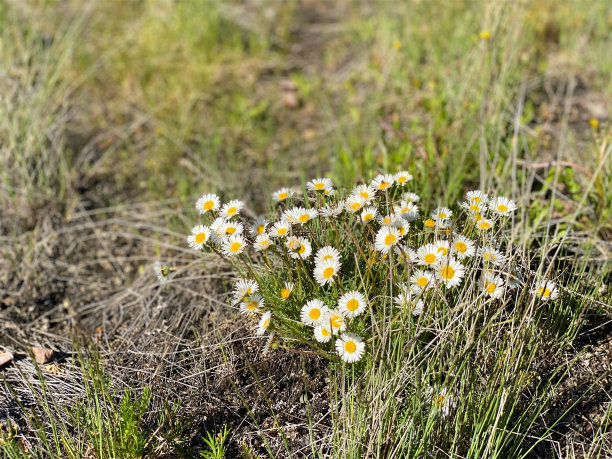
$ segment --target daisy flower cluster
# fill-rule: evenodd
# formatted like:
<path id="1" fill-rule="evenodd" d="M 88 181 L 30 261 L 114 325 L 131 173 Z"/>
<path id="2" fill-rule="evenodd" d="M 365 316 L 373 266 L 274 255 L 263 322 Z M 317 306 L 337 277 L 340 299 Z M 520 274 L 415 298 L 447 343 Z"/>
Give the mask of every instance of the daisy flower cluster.
<path id="1" fill-rule="evenodd" d="M 231 262 L 240 276 L 234 287 L 230 303 L 254 323 L 256 335 L 268 335 L 268 346 L 281 341 L 303 343 L 322 355 L 349 363 L 360 362 L 375 339 L 381 317 L 392 317 L 396 320 L 425 321 L 435 313 L 436 305 L 452 303 L 456 298 L 473 305 L 507 301 L 520 292 L 529 291 L 540 301 L 552 301 L 559 295 L 556 285 L 547 279 L 530 284 L 519 265 L 513 262 L 513 247 L 504 237 L 504 228 L 511 224 L 517 204 L 504 196 L 491 196 L 480 190 L 468 191 L 464 200 L 450 207 L 440 206 L 427 212 L 421 208 L 420 197 L 411 187 L 413 177 L 406 170 L 392 174 L 381 174 L 348 190 L 337 190 L 329 177 L 310 180 L 303 189 L 282 188 L 274 192 L 269 212 L 256 218 L 243 216 L 244 203 L 238 199 L 223 203 L 216 194 L 206 194 L 196 201 L 196 209 L 204 221 L 193 228 L 186 241 L 193 250 L 213 252 Z M 452 292 L 468 292 L 471 298 L 466 302 L 466 295 L 456 295 Z"/>

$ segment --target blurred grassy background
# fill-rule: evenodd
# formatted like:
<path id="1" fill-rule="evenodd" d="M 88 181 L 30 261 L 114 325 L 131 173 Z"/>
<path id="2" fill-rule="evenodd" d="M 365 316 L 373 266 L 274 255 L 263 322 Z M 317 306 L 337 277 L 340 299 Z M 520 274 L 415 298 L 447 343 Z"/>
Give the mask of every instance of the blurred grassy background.
<path id="1" fill-rule="evenodd" d="M 342 184 L 357 176 L 370 177 L 374 171 L 409 167 L 423 184 L 425 197 L 456 199 L 466 186 L 485 186 L 518 196 L 524 176 L 557 171 L 580 197 L 602 160 L 595 138 L 609 130 L 612 6 L 606 1 L 554 1 L 422 1 L 388 2 L 250 1 L 158 1 L 56 2 L 44 1 L 4 2 L 0 9 L 3 100 L 2 203 L 26 201 L 37 210 L 49 199 L 85 199 L 92 208 L 152 199 L 191 198 L 206 190 L 247 197 L 260 207 L 273 188 L 326 172 Z M 520 168 L 522 162 L 568 161 L 584 166 L 570 173 L 545 165 L 536 170 Z"/>

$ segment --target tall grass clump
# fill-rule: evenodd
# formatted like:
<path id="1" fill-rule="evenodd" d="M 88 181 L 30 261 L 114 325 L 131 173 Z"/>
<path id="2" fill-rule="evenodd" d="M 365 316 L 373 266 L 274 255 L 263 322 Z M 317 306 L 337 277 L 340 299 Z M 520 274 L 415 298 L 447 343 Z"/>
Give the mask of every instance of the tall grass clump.
<path id="1" fill-rule="evenodd" d="M 333 375 L 331 386 L 334 433 L 328 445 L 337 457 L 408 457 L 445 452 L 470 457 L 514 457 L 530 451 L 536 420 L 545 408 L 553 387 L 564 375 L 553 363 L 555 357 L 573 341 L 581 325 L 585 303 L 573 298 L 553 264 L 546 264 L 538 253 L 524 253 L 512 240 L 516 202 L 478 190 L 470 191 L 462 202 L 428 211 L 419 207 L 420 198 L 408 172 L 378 175 L 371 182 L 357 184 L 350 192 L 336 189 L 328 178 L 311 180 L 302 191 L 284 187 L 273 194 L 275 205 L 266 216 L 240 218 L 245 204 L 237 199 L 223 204 L 216 194 L 204 194 L 195 205 L 205 221 L 193 228 L 187 244 L 198 252 L 210 251 L 229 261 L 240 275 L 230 301 L 252 325 L 256 335 L 267 337 L 265 352 L 277 347 L 302 347 L 329 359 Z M 158 263 L 156 270 L 161 281 L 171 275 L 173 268 Z"/>

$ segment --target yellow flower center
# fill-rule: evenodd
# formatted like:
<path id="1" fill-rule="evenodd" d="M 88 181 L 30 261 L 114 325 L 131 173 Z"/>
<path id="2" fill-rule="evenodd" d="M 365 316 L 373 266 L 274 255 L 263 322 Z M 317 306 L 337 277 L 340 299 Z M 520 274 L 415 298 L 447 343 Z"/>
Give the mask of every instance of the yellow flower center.
<path id="1" fill-rule="evenodd" d="M 319 182 L 314 184 L 314 188 L 317 190 L 323 190 L 325 185 L 323 184 L 325 183 Z"/>
<path id="2" fill-rule="evenodd" d="M 395 243 L 396 239 L 396 236 L 392 234 L 387 234 L 389 235 L 385 236 L 384 242 L 386 246 L 389 246 Z"/>
<path id="3" fill-rule="evenodd" d="M 424 287 L 428 285 L 429 281 L 430 280 L 426 277 L 424 276 L 417 278 L 417 283 L 419 286 L 420 287 Z"/>
<path id="4" fill-rule="evenodd" d="M 346 306 L 347 310 L 351 311 L 352 312 L 358 309 L 359 305 L 359 304 L 358 300 L 354 299 L 350 299 L 347 303 Z"/>
<path id="5" fill-rule="evenodd" d="M 354 210 L 359 210 L 361 208 L 361 204 L 358 202 L 354 202 L 351 204 L 351 208 Z"/>
<path id="6" fill-rule="evenodd" d="M 447 250 L 445 247 L 439 247 L 438 249 L 438 253 L 442 252 L 443 256 L 446 256 L 448 251 Z"/>
<path id="7" fill-rule="evenodd" d="M 288 193 L 286 192 L 281 192 L 283 193 L 279 193 L 278 198 L 279 200 L 283 200 L 287 198 L 288 197 Z"/>
<path id="8" fill-rule="evenodd" d="M 435 225 L 435 221 L 431 219 L 427 219 L 424 223 L 425 226 L 430 227 L 434 227 Z"/>
<path id="9" fill-rule="evenodd" d="M 228 209 L 227 212 L 228 215 L 231 216 L 235 214 L 236 214 L 237 210 L 237 208 L 236 207 L 232 207 Z"/>
<path id="10" fill-rule="evenodd" d="M 431 253 L 429 253 L 424 256 L 424 261 L 429 264 L 431 264 L 435 262 L 436 260 L 436 255 Z"/>
<path id="11" fill-rule="evenodd" d="M 442 267 L 440 272 L 443 278 L 448 279 L 450 279 L 454 277 L 455 271 L 451 266 Z"/>
<path id="12" fill-rule="evenodd" d="M 327 337 L 331 335 L 331 332 L 328 330 L 324 328 L 321 328 L 321 335 L 325 337 Z"/>
<path id="13" fill-rule="evenodd" d="M 247 309 L 250 310 L 256 310 L 258 307 L 258 303 L 256 302 L 250 302 L 249 304 L 248 302 Z"/>
<path id="14" fill-rule="evenodd" d="M 496 289 L 496 284 L 494 283 L 487 282 L 486 285 L 486 291 L 491 294 L 493 294 Z"/>
<path id="15" fill-rule="evenodd" d="M 484 259 L 486 260 L 490 260 L 492 261 L 496 259 L 496 255 L 492 253 L 488 252 L 485 252 L 484 255 Z"/>
<path id="16" fill-rule="evenodd" d="M 277 230 L 277 233 L 278 235 L 282 235 L 286 234 L 287 230 L 286 228 L 282 227 Z"/>
<path id="17" fill-rule="evenodd" d="M 482 218 L 483 217 L 479 214 L 475 214 L 474 217 L 473 217 L 476 222 L 480 221 Z"/>
<path id="18" fill-rule="evenodd" d="M 265 227 L 262 223 L 262 225 L 259 225 L 256 229 L 256 233 L 258 234 L 262 234 L 264 231 Z"/>
<path id="19" fill-rule="evenodd" d="M 439 217 L 443 219 L 447 218 L 447 214 L 445 213 L 440 213 Z"/>
<path id="20" fill-rule="evenodd" d="M 287 299 L 290 295 L 290 293 L 291 293 L 289 289 L 286 288 L 281 290 L 281 296 L 283 299 Z"/>
<path id="21" fill-rule="evenodd" d="M 363 220 L 367 222 L 367 221 L 371 221 L 373 219 L 373 215 L 371 213 L 367 213 L 369 214 L 364 215 Z"/>
<path id="22" fill-rule="evenodd" d="M 210 200 L 208 201 L 206 201 L 203 205 L 203 207 L 205 210 L 209 210 L 213 209 L 214 205 L 214 201 Z"/>
<path id="23" fill-rule="evenodd" d="M 355 352 L 357 348 L 356 343 L 352 341 L 348 341 L 344 343 L 344 348 L 346 352 L 351 354 Z"/>
<path id="24" fill-rule="evenodd" d="M 401 176 L 397 178 L 397 180 L 399 184 L 403 184 L 407 179 L 407 177 L 405 176 Z"/>
<path id="25" fill-rule="evenodd" d="M 540 288 L 539 290 L 539 294 L 544 297 L 549 297 L 551 294 L 551 290 L 547 288 Z"/>
<path id="26" fill-rule="evenodd" d="M 478 205 L 474 204 L 473 204 L 470 206 L 470 210 L 475 212 L 479 212 L 480 211 L 480 207 Z"/>
<path id="27" fill-rule="evenodd" d="M 329 255 L 325 255 L 322 259 L 322 261 L 327 261 L 325 260 L 333 259 L 333 256 L 328 254 Z"/>
<path id="28" fill-rule="evenodd" d="M 226 230 L 226 234 L 230 234 L 231 235 L 235 233 L 236 232 L 236 228 L 232 227 L 227 227 Z"/>
<path id="29" fill-rule="evenodd" d="M 326 268 L 325 268 L 323 272 L 323 276 L 327 279 L 331 278 L 333 276 L 334 272 L 334 268 L 330 267 Z"/>
<path id="30" fill-rule="evenodd" d="M 304 254 L 306 250 L 306 246 L 302 244 L 301 243 L 298 251 L 298 252 L 300 255 Z"/>
<path id="31" fill-rule="evenodd" d="M 300 222 L 303 223 L 308 221 L 310 216 L 309 214 L 304 214 L 300 216 L 299 219 Z"/>
<path id="32" fill-rule="evenodd" d="M 242 246 L 241 243 L 237 242 L 235 242 L 231 244 L 230 249 L 233 252 L 237 252 L 241 247 Z"/>
<path id="33" fill-rule="evenodd" d="M 505 205 L 502 204 L 498 206 L 498 211 L 502 212 L 502 213 L 507 211 L 508 209 L 509 208 Z"/>
<path id="34" fill-rule="evenodd" d="M 483 229 L 487 229 L 490 228 L 490 223 L 486 221 L 484 221 L 479 224 L 479 228 Z"/>
<path id="35" fill-rule="evenodd" d="M 266 327 L 267 329 L 270 323 L 270 320 L 268 319 L 266 319 L 262 325 L 262 328 L 266 329 Z"/>
<path id="36" fill-rule="evenodd" d="M 206 239 L 206 234 L 203 232 L 199 232 L 201 233 L 197 233 L 195 237 L 195 242 L 199 244 L 203 243 Z"/>
<path id="37" fill-rule="evenodd" d="M 364 199 L 368 199 L 369 197 L 369 193 L 364 191 L 363 191 L 361 193 L 360 191 L 360 196 L 364 198 Z"/>
<path id="38" fill-rule="evenodd" d="M 384 217 L 383 219 L 383 223 L 388 224 L 391 222 L 391 221 L 390 217 Z"/>
<path id="39" fill-rule="evenodd" d="M 379 186 L 379 187 L 380 190 L 384 190 L 389 186 L 389 182 L 383 181 L 382 181 Z"/>
<path id="40" fill-rule="evenodd" d="M 331 319 L 331 323 L 332 327 L 336 328 L 340 328 L 341 327 L 343 323 L 343 319 L 341 315 L 334 315 Z"/>
<path id="41" fill-rule="evenodd" d="M 471 201 L 474 202 L 481 202 L 481 198 L 477 196 L 475 196 L 471 198 Z"/>
<path id="42" fill-rule="evenodd" d="M 467 246 L 465 243 L 461 242 L 456 242 L 455 247 L 457 251 L 462 253 L 466 252 L 467 248 Z"/>
<path id="43" fill-rule="evenodd" d="M 433 404 L 439 408 L 441 408 L 444 404 L 445 396 L 441 394 L 436 396 L 435 396 L 433 400 Z"/>
<path id="44" fill-rule="evenodd" d="M 320 315 L 321 317 L 321 313 L 320 309 L 316 308 L 313 308 L 309 313 L 309 315 L 310 319 L 315 320 L 319 319 Z"/>

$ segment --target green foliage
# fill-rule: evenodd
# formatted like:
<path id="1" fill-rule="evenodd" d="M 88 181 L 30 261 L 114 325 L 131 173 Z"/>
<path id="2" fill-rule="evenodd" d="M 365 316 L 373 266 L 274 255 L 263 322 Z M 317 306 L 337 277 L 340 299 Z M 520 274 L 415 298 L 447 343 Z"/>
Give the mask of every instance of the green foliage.
<path id="1" fill-rule="evenodd" d="M 200 451 L 200 455 L 208 459 L 222 459 L 225 454 L 225 443 L 229 434 L 230 430 L 226 424 L 219 433 L 215 434 L 207 432 L 206 437 L 203 437 L 203 440 L 208 447 L 208 450 Z"/>

